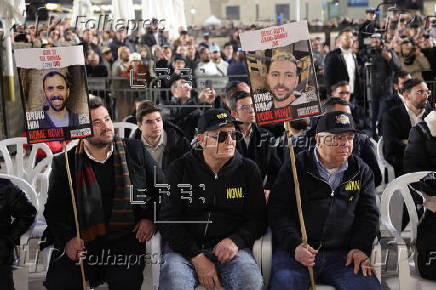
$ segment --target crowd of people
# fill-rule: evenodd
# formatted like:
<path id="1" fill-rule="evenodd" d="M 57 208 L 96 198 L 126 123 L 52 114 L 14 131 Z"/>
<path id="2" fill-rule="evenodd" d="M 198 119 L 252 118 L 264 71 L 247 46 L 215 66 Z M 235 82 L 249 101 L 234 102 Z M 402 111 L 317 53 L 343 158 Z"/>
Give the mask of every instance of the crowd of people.
<path id="1" fill-rule="evenodd" d="M 135 263 L 130 268 L 116 263 L 91 263 L 90 257 L 100 257 L 106 261 L 117 255 L 138 257 L 145 252 L 145 244 L 158 229 L 162 236 L 162 260 L 159 289 L 193 289 L 200 284 L 207 289 L 260 289 L 269 282 L 269 289 L 308 289 L 310 281 L 305 267 L 314 267 L 316 281 L 342 289 L 381 289 L 369 259 L 374 241 L 379 231 L 379 213 L 376 203 L 376 188 L 382 180 L 372 139 L 383 138 L 385 159 L 394 167 L 396 177 L 408 172 L 435 170 L 436 116 L 434 102 L 427 81 L 433 80 L 436 63 L 436 41 L 433 24 L 419 14 L 412 18 L 398 16 L 376 23 L 374 9 L 369 9 L 358 30 L 347 28 L 340 30 L 334 48 L 317 37 L 311 40 L 314 64 L 318 78 L 323 115 L 290 122 L 291 139 L 281 125 L 257 126 L 244 56 L 240 49 L 239 28 L 234 30 L 224 46 L 212 41 L 209 33 L 205 32 L 199 41 L 182 27 L 178 39 L 170 41 L 153 20 L 145 34 L 127 35 L 126 30 L 98 33 L 92 30 L 75 31 L 67 20 L 36 32 L 17 27 L 15 42 L 32 42 L 34 46 L 46 47 L 82 44 L 89 77 L 112 77 L 113 98 L 117 99 L 116 90 L 126 85 L 123 81 L 133 69 L 150 81 L 164 69 L 169 77 L 160 83 L 171 93 L 156 101 L 137 99 L 133 113 L 118 103 L 119 116 L 139 125 L 129 139 L 120 139 L 114 133 L 111 114 L 99 97 L 90 99 L 90 113 L 94 136 L 83 140 L 67 154 L 76 192 L 81 239 L 77 238 L 67 179 L 65 156 L 55 157 L 44 214 L 47 224 L 44 244 L 55 246 L 45 283 L 47 289 L 80 289 L 82 281 L 78 260 L 83 257 L 88 281 L 93 288 L 106 281 L 112 289 L 140 289 L 145 263 Z M 266 232 L 267 227 L 271 228 L 273 240 L 272 268 L 270 281 L 264 281 L 252 253 L 253 243 Z M 419 249 L 418 269 L 424 278 L 436 280 L 436 265 L 424 259 L 435 249 L 435 236 L 427 234 Z M 296 147 L 296 168 L 309 244 L 303 244 L 295 197 L 295 181 L 287 146 L 290 141 Z M 209 85 L 198 89 L 194 79 L 233 76 L 222 93 Z M 434 225 L 436 206 L 426 201 L 427 210 L 422 218 L 427 226 Z M 23 228 L 29 226 L 33 213 L 29 208 Z M 140 203 L 130 204 L 130 187 Z M 194 82 L 184 76 L 185 67 L 191 69 Z M 153 214 L 157 203 L 160 223 L 155 222 Z M 10 275 L 10 268 L 2 266 L 1 270 Z M 434 192 L 422 186 L 428 196 Z"/>

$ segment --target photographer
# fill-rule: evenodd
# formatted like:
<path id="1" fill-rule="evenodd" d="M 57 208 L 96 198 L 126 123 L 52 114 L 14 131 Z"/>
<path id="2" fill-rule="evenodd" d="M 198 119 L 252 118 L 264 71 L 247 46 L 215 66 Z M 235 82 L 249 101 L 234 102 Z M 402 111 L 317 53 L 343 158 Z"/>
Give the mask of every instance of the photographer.
<path id="1" fill-rule="evenodd" d="M 400 70 L 400 62 L 397 54 L 392 50 L 384 46 L 381 34 L 376 33 L 371 36 L 371 46 L 367 54 L 367 60 L 372 64 L 371 69 L 371 76 L 372 100 L 372 130 L 375 137 L 377 116 L 378 116 L 381 103 L 393 94 L 393 83 L 394 73 Z"/>
<path id="2" fill-rule="evenodd" d="M 365 40 L 367 38 L 374 34 L 377 28 L 380 28 L 377 26 L 376 19 L 376 10 L 373 8 L 367 8 L 365 12 L 366 16 L 366 20 L 360 25 L 358 31 L 358 35 L 359 49 L 362 50 L 366 49 Z"/>
<path id="3" fill-rule="evenodd" d="M 411 74 L 412 78 L 422 78 L 422 71 L 426 71 L 430 70 L 430 64 L 426 57 L 418 49 L 417 51 L 416 45 L 413 39 L 404 39 L 401 44 L 401 53 L 400 58 L 403 69 Z"/>

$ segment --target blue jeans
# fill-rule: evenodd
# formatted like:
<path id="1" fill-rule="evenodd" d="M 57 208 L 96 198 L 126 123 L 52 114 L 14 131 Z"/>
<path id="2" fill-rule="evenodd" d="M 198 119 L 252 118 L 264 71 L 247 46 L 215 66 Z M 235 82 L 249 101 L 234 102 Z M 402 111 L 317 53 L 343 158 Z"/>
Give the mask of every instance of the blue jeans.
<path id="1" fill-rule="evenodd" d="M 374 275 L 365 277 L 360 270 L 358 274 L 354 274 L 352 266 L 345 266 L 347 252 L 342 250 L 330 250 L 326 251 L 320 250 L 316 257 L 314 269 L 315 277 L 315 282 L 332 286 L 339 290 L 380 290 L 381 286 L 379 281 Z M 269 285 L 269 289 L 273 290 L 278 289 L 291 289 L 302 290 L 309 289 L 310 282 L 307 268 L 302 265 L 298 262 L 288 253 L 284 251 L 277 251 L 273 253 L 272 262 L 272 268 L 271 277 Z"/>
<path id="2" fill-rule="evenodd" d="M 236 256 L 229 262 L 222 264 L 217 261 L 213 261 L 215 265 L 222 286 L 227 290 L 258 290 L 263 288 L 263 281 L 261 272 L 254 259 L 250 250 L 248 249 L 240 249 Z M 172 251 L 167 245 L 163 250 L 163 259 L 164 263 L 161 265 L 159 287 L 160 290 L 192 290 L 199 285 L 197 274 L 193 265 L 181 255 Z"/>

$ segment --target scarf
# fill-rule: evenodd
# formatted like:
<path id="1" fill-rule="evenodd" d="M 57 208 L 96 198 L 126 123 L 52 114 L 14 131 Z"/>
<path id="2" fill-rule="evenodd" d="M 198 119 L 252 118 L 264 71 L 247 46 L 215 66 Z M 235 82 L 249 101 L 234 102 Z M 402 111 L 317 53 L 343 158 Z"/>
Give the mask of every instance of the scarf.
<path id="1" fill-rule="evenodd" d="M 130 201 L 130 193 L 131 183 L 125 155 L 125 146 L 123 141 L 115 136 L 113 154 L 114 176 L 109 176 L 106 178 L 115 178 L 115 188 L 113 196 L 112 211 L 111 217 L 107 225 L 105 221 L 100 186 L 99 186 L 90 160 L 84 151 L 84 141 L 79 142 L 75 154 L 75 172 L 76 182 L 75 186 L 77 197 L 77 207 L 81 238 L 86 242 L 94 241 L 98 236 L 104 236 L 108 233 L 115 233 L 131 231 L 134 224 L 134 217 L 132 207 Z"/>

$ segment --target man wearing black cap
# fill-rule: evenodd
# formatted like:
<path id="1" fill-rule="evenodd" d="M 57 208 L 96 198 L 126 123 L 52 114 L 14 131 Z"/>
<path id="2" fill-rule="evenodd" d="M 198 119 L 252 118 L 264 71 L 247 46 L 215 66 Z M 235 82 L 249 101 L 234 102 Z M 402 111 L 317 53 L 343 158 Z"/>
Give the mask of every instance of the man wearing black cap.
<path id="1" fill-rule="evenodd" d="M 161 233 L 165 241 L 163 251 L 165 263 L 161 266 L 160 289 L 193 289 L 200 284 L 207 289 L 223 288 L 228 289 L 261 289 L 263 285 L 261 273 L 253 258 L 251 249 L 256 239 L 260 238 L 266 227 L 266 206 L 259 169 L 254 162 L 241 156 L 235 149 L 240 133 L 234 129 L 238 122 L 224 109 L 213 109 L 206 112 L 200 117 L 198 125 L 198 147 L 173 162 L 166 173 L 170 187 L 168 195 L 164 195 L 160 213 Z"/>
<path id="2" fill-rule="evenodd" d="M 269 219 L 273 237 L 272 275 L 270 282 L 270 289 L 309 289 L 309 280 L 306 267 L 311 265 L 314 269 L 316 282 L 334 286 L 337 290 L 352 289 L 380 290 L 380 284 L 374 275 L 369 260 L 373 242 L 378 230 L 379 220 L 372 172 L 360 158 L 352 155 L 354 131 L 352 115 L 344 112 L 335 111 L 324 114 L 318 122 L 316 138 L 317 144 L 315 149 L 297 154 L 296 164 L 301 193 L 303 214 L 308 236 L 308 248 L 302 244 L 299 221 L 296 206 L 293 177 L 289 160 L 282 168 L 271 191 L 268 207 Z"/>

